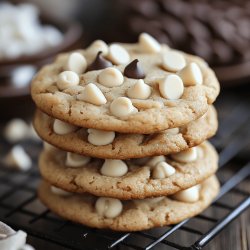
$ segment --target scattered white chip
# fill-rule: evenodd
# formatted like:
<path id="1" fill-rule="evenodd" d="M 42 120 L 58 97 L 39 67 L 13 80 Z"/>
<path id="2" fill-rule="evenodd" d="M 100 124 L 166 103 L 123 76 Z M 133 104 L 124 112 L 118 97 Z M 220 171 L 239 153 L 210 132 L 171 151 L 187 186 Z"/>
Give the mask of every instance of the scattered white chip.
<path id="1" fill-rule="evenodd" d="M 114 99 L 110 105 L 110 110 L 113 115 L 121 118 L 137 112 L 139 111 L 133 106 L 133 105 L 130 99 L 125 97 L 119 97 L 115 99 Z"/>
<path id="2" fill-rule="evenodd" d="M 185 86 L 189 86 L 200 85 L 203 83 L 203 76 L 199 66 L 196 63 L 192 62 L 186 66 L 181 70 L 178 73 L 178 74 L 181 78 L 182 79 Z"/>
<path id="3" fill-rule="evenodd" d="M 150 35 L 146 33 L 141 33 L 139 37 L 139 44 L 142 50 L 143 51 L 151 53 L 155 53 L 160 52 L 161 48 L 161 46 L 157 40 Z"/>
<path id="4" fill-rule="evenodd" d="M 167 129 L 165 132 L 170 135 L 177 135 L 179 132 L 179 128 L 170 128 L 172 129 Z"/>
<path id="5" fill-rule="evenodd" d="M 100 216 L 108 218 L 114 218 L 120 215 L 122 211 L 123 207 L 122 203 L 120 200 L 112 198 L 111 198 L 102 197 L 98 198 L 95 204 L 95 207 L 96 211 Z"/>
<path id="6" fill-rule="evenodd" d="M 125 162 L 121 160 L 118 160 L 106 159 L 103 165 L 102 166 L 100 171 L 102 175 L 113 177 L 119 177 L 123 176 L 128 172 L 128 168 Z"/>
<path id="7" fill-rule="evenodd" d="M 67 152 L 66 162 L 66 166 L 71 167 L 81 167 L 87 164 L 91 159 L 90 157 L 85 156 L 69 152 Z"/>
<path id="8" fill-rule="evenodd" d="M 151 87 L 144 83 L 145 82 L 141 79 L 139 79 L 132 87 L 127 90 L 127 93 L 128 97 L 136 99 L 148 99 L 151 94 Z"/>
<path id="9" fill-rule="evenodd" d="M 55 119 L 53 125 L 53 131 L 57 134 L 62 135 L 71 133 L 75 131 L 76 129 L 77 131 L 77 127 L 73 125 L 62 121 L 57 119 Z"/>
<path id="10" fill-rule="evenodd" d="M 57 82 L 57 86 L 59 89 L 60 90 L 64 90 L 70 87 L 78 85 L 80 81 L 78 74 L 72 71 L 63 71 L 65 72 L 61 72 L 58 76 Z"/>
<path id="11" fill-rule="evenodd" d="M 72 71 L 78 74 L 80 74 L 84 73 L 87 67 L 87 62 L 84 56 L 78 52 L 74 52 L 70 54 L 67 61 L 66 68 L 67 71 Z"/>
<path id="12" fill-rule="evenodd" d="M 122 85 L 124 80 L 123 74 L 117 69 L 113 67 L 109 67 L 103 70 L 102 70 L 98 77 L 98 82 L 103 85 L 107 87 L 111 87 L 118 86 Z"/>
<path id="13" fill-rule="evenodd" d="M 180 98 L 183 94 L 184 90 L 184 85 L 181 78 L 175 74 L 171 74 L 167 76 L 161 81 L 160 80 L 159 87 L 160 93 L 164 98 L 172 100 L 176 100 Z"/>
<path id="14" fill-rule="evenodd" d="M 183 190 L 173 195 L 173 198 L 179 201 L 191 203 L 196 202 L 199 200 L 199 195 L 200 185 L 195 185 L 197 186 L 194 186 L 185 190 Z"/>
<path id="15" fill-rule="evenodd" d="M 186 66 L 186 62 L 184 56 L 179 52 L 171 50 L 167 50 L 169 51 L 166 51 L 163 57 L 162 65 L 165 70 L 173 72 L 176 72 L 182 69 Z"/>
<path id="16" fill-rule="evenodd" d="M 151 167 L 153 167 L 157 165 L 157 164 L 161 162 L 165 162 L 166 160 L 165 156 L 161 155 L 162 156 L 157 156 L 151 157 L 147 163 L 145 164 Z"/>
<path id="17" fill-rule="evenodd" d="M 13 147 L 7 155 L 4 160 L 5 164 L 9 166 L 20 170 L 25 171 L 29 170 L 31 168 L 32 164 L 31 158 L 29 156 L 20 145 L 17 145 Z"/>
<path id="18" fill-rule="evenodd" d="M 115 132 L 111 131 L 106 131 L 94 129 L 89 129 L 87 130 L 88 134 L 88 142 L 92 144 L 93 145 L 98 146 L 102 146 L 107 145 L 112 143 L 115 138 Z"/>
<path id="19" fill-rule="evenodd" d="M 91 83 L 89 83 L 80 94 L 77 95 L 77 99 L 83 101 L 96 105 L 100 106 L 101 105 L 105 104 L 107 102 L 106 98 L 102 92 L 95 84 Z"/>
<path id="20" fill-rule="evenodd" d="M 14 143 L 22 140 L 27 138 L 28 136 L 29 131 L 29 127 L 25 121 L 21 119 L 17 118 L 15 118 L 7 123 L 4 130 L 4 136 L 8 142 Z"/>
<path id="21" fill-rule="evenodd" d="M 128 53 L 125 48 L 124 49 L 121 45 L 115 44 L 111 44 L 109 48 L 108 58 L 115 64 L 117 65 L 121 64 L 125 64 L 129 63 L 130 59 L 130 57 Z"/>
<path id="22" fill-rule="evenodd" d="M 188 149 L 175 154 L 173 154 L 171 155 L 172 159 L 176 160 L 176 161 L 185 163 L 192 162 L 196 160 L 197 160 L 198 156 L 197 147 L 193 147 Z"/>

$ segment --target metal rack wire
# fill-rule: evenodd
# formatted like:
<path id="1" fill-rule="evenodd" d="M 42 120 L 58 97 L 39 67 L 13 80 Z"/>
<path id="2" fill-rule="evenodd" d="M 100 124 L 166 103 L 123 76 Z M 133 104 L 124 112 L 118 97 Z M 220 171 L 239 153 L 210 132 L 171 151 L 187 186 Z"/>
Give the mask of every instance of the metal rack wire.
<path id="1" fill-rule="evenodd" d="M 72 249 L 78 250 L 83 249 L 155 249 L 201 249 L 205 246 L 222 230 L 232 221 L 250 206 L 249 190 L 247 189 L 246 181 L 250 174 L 249 148 L 250 130 L 249 131 L 250 123 L 249 101 L 234 97 L 229 95 L 229 102 L 224 98 L 223 102 L 218 104 L 220 111 L 221 125 L 218 134 L 211 142 L 217 147 L 220 154 L 220 167 L 218 172 L 218 176 L 222 184 L 220 193 L 211 206 L 199 215 L 173 226 L 132 233 L 122 233 L 93 229 L 69 222 L 58 217 L 40 203 L 36 195 L 36 188 L 40 178 L 36 164 L 36 159 L 41 146 L 40 144 L 28 141 L 21 143 L 33 158 L 34 166 L 29 172 L 23 173 L 0 167 L 0 219 L 16 229 L 21 229 L 25 231 L 36 241 L 41 241 L 45 249 L 57 249 L 61 250 Z M 5 153 L 11 145 L 2 139 L 0 141 L 0 152 Z M 223 103 L 231 103 L 228 105 L 223 105 Z"/>

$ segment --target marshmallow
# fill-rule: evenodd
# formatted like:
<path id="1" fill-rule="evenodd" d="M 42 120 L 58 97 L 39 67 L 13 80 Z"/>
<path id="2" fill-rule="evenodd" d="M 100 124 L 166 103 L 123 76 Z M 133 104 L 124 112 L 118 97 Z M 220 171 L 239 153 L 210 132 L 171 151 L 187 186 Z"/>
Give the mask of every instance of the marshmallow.
<path id="1" fill-rule="evenodd" d="M 113 67 L 109 67 L 103 70 L 102 70 L 98 77 L 98 82 L 103 85 L 107 87 L 111 87 L 118 86 L 122 85 L 124 80 L 123 74 L 117 69 Z"/>
<path id="2" fill-rule="evenodd" d="M 177 135 L 179 132 L 179 128 L 170 128 L 172 129 L 167 129 L 165 132 L 170 135 Z"/>
<path id="3" fill-rule="evenodd" d="M 89 129 L 87 130 L 89 134 L 88 137 L 88 142 L 96 146 L 102 146 L 107 145 L 112 143 L 115 137 L 115 132 L 111 131 L 106 131 L 94 129 Z"/>
<path id="4" fill-rule="evenodd" d="M 157 165 L 157 164 L 161 162 L 165 162 L 166 160 L 165 156 L 161 156 L 163 155 L 159 156 L 157 156 L 150 158 L 150 160 L 148 161 L 146 165 L 151 166 L 149 167 L 153 167 Z"/>
<path id="5" fill-rule="evenodd" d="M 125 48 L 124 48 L 120 45 L 116 44 L 112 44 L 111 46 L 110 44 L 109 50 L 108 57 L 113 63 L 118 65 L 119 64 L 127 64 L 129 62 L 130 58 L 130 57 L 128 53 Z"/>
<path id="6" fill-rule="evenodd" d="M 6 164 L 7 165 L 11 167 L 14 167 L 20 170 L 25 171 L 29 170 L 31 168 L 32 164 L 31 158 L 29 156 L 20 145 L 15 145 L 10 151 L 5 158 L 4 161 Z"/>
<path id="7" fill-rule="evenodd" d="M 63 71 L 65 72 L 61 72 L 58 76 L 57 82 L 57 86 L 59 89 L 60 90 L 64 90 L 70 87 L 78 85 L 80 81 L 79 77 L 75 72 L 71 71 Z"/>
<path id="8" fill-rule="evenodd" d="M 43 147 L 44 151 L 47 151 L 56 150 L 57 148 L 50 144 L 45 141 L 43 141 Z"/>
<path id="9" fill-rule="evenodd" d="M 160 162 L 153 168 L 152 173 L 152 178 L 155 179 L 161 179 L 166 178 L 174 174 L 175 172 L 175 168 L 172 167 L 172 166 L 165 162 Z"/>
<path id="10" fill-rule="evenodd" d="M 102 56 L 103 54 L 104 56 L 108 54 L 108 46 L 104 41 L 100 40 L 98 40 L 94 41 L 87 49 L 87 52 L 92 52 L 90 53 L 95 55 L 99 52 L 102 52 Z"/>
<path id="11" fill-rule="evenodd" d="M 125 97 L 119 97 L 112 101 L 112 103 L 110 105 L 110 110 L 113 115 L 117 117 L 124 117 L 128 115 L 132 114 L 139 111 L 133 106 L 133 105 L 130 99 Z"/>
<path id="12" fill-rule="evenodd" d="M 203 82 L 203 78 L 202 73 L 199 67 L 196 63 L 192 62 L 186 66 L 181 70 L 177 73 L 181 78 L 182 79 L 185 86 L 201 85 Z"/>
<path id="13" fill-rule="evenodd" d="M 67 196 L 71 195 L 71 193 L 59 188 L 55 187 L 56 186 L 51 186 L 51 192 L 54 194 L 61 196 Z"/>
<path id="14" fill-rule="evenodd" d="M 139 79 L 132 87 L 128 89 L 127 93 L 128 97 L 138 99 L 147 99 L 151 94 L 151 89 L 147 84 L 146 85 L 142 79 Z"/>
<path id="15" fill-rule="evenodd" d="M 160 52 L 161 48 L 161 46 L 155 38 L 154 38 L 150 35 L 146 33 L 141 33 L 139 37 L 139 43 L 141 50 L 150 53 L 155 53 Z"/>
<path id="16" fill-rule="evenodd" d="M 106 159 L 100 171 L 102 175 L 113 177 L 119 177 L 124 175 L 128 172 L 128 168 L 125 162 L 121 160 L 116 160 Z"/>
<path id="17" fill-rule="evenodd" d="M 194 186 L 185 190 L 183 190 L 173 195 L 173 198 L 179 201 L 193 203 L 193 202 L 197 202 L 199 199 L 199 193 L 200 185 L 195 185 L 197 186 Z"/>
<path id="18" fill-rule="evenodd" d="M 61 135 L 68 134 L 74 132 L 77 128 L 77 127 L 73 125 L 62 121 L 57 119 L 55 119 L 53 125 L 53 131 L 57 134 Z"/>
<path id="19" fill-rule="evenodd" d="M 163 60 L 162 65 L 165 70 L 173 72 L 176 72 L 180 70 L 186 66 L 186 62 L 184 56 L 180 53 L 176 51 L 174 51 L 168 50 L 170 51 L 166 51 L 163 57 Z"/>
<path id="20" fill-rule="evenodd" d="M 78 74 L 82 74 L 86 70 L 87 66 L 87 62 L 84 56 L 78 52 L 74 52 L 69 55 L 66 66 L 66 70 L 71 71 L 72 71 Z"/>
<path id="21" fill-rule="evenodd" d="M 98 198 L 95 204 L 95 207 L 96 211 L 100 216 L 108 218 L 114 218 L 120 215 L 122 211 L 123 207 L 122 203 L 120 200 L 112 198 L 111 198 L 102 197 Z"/>
<path id="22" fill-rule="evenodd" d="M 106 98 L 102 92 L 95 84 L 91 83 L 89 83 L 80 94 L 77 95 L 77 99 L 83 101 L 96 105 L 100 106 L 101 105 L 106 103 L 107 102 Z"/>
<path id="23" fill-rule="evenodd" d="M 16 118 L 8 122 L 4 130 L 4 136 L 8 142 L 14 143 L 18 141 L 20 141 L 27 138 L 28 137 L 29 129 L 28 124 L 27 126 L 26 122 L 21 119 Z"/>
<path id="24" fill-rule="evenodd" d="M 80 167 L 85 165 L 89 162 L 91 158 L 86 156 L 81 155 L 69 152 L 67 152 L 66 161 L 66 166 L 71 167 Z"/>
<path id="25" fill-rule="evenodd" d="M 160 93 L 164 98 L 172 100 L 176 100 L 180 98 L 182 95 L 184 91 L 184 86 L 182 81 L 180 77 L 174 74 L 171 74 L 167 76 L 161 81 L 160 80 L 159 87 Z"/>
<path id="26" fill-rule="evenodd" d="M 181 162 L 186 163 L 195 161 L 198 157 L 197 148 L 195 147 L 193 147 L 188 149 L 175 154 L 172 154 L 171 157 L 175 160 L 179 162 Z"/>

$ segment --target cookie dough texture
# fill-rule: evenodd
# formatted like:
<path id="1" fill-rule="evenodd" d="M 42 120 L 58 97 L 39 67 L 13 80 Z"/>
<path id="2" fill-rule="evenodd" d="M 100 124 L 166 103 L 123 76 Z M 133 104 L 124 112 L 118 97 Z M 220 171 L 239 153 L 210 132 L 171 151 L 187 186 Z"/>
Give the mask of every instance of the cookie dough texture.
<path id="1" fill-rule="evenodd" d="M 145 165 L 148 163 L 140 164 L 132 160 L 127 162 L 129 169 L 125 175 L 120 177 L 113 177 L 105 176 L 100 173 L 101 166 L 103 165 L 104 161 L 99 159 L 92 159 L 87 165 L 77 168 L 71 168 L 65 166 L 66 153 L 60 150 L 43 151 L 40 157 L 39 164 L 42 177 L 53 185 L 68 191 L 71 192 L 82 193 L 86 192 L 98 196 L 103 196 L 121 199 L 123 200 L 134 199 L 142 199 L 148 197 L 166 196 L 198 184 L 216 172 L 218 165 L 218 156 L 211 144 L 205 142 L 199 146 L 202 151 L 203 156 L 197 159 L 196 161 L 187 163 L 180 163 L 171 159 L 171 157 L 166 157 L 166 162 L 175 168 L 176 172 L 172 175 L 163 179 L 154 179 L 151 177 L 153 169 Z"/>
<path id="2" fill-rule="evenodd" d="M 79 128 L 74 133 L 70 133 L 66 135 L 59 135 L 53 132 L 53 123 L 54 119 L 50 117 L 38 110 L 36 112 L 34 120 L 34 126 L 37 132 L 42 139 L 63 150 L 93 157 L 102 158 L 127 159 L 158 155 L 165 155 L 179 152 L 191 147 L 198 145 L 215 134 L 217 130 L 218 124 L 216 112 L 213 106 L 210 106 L 207 113 L 199 119 L 192 122 L 187 125 L 180 128 L 179 133 L 175 134 L 170 133 L 166 130 L 161 132 L 150 135 L 136 134 L 126 134 L 116 133 L 115 138 L 111 144 L 100 146 L 96 146 L 88 142 L 88 133 L 86 128 Z"/>
<path id="3" fill-rule="evenodd" d="M 219 84 L 214 73 L 202 59 L 180 52 L 184 56 L 187 63 L 194 62 L 198 64 L 201 70 L 203 77 L 203 85 L 198 85 L 185 87 L 184 92 L 180 99 L 176 100 L 169 100 L 162 97 L 159 91 L 159 82 L 172 72 L 168 72 L 162 68 L 162 56 L 170 49 L 163 45 L 161 51 L 157 53 L 149 53 L 141 52 L 138 44 L 121 44 L 128 52 L 130 56 L 130 62 L 136 59 L 138 59 L 145 73 L 144 82 L 151 87 L 152 92 L 149 98 L 145 100 L 135 99 L 131 99 L 133 106 L 139 111 L 123 117 L 116 117 L 110 113 L 110 105 L 114 99 L 123 96 L 127 97 L 127 91 L 136 83 L 137 79 L 124 77 L 124 83 L 120 86 L 115 86 L 111 88 L 98 83 L 98 75 L 104 70 L 95 70 L 80 74 L 80 85 L 60 91 L 56 84 L 58 75 L 62 72 L 70 54 L 62 54 L 58 56 L 55 62 L 42 68 L 34 78 L 31 87 L 31 94 L 38 108 L 44 112 L 56 118 L 78 126 L 106 130 L 110 130 L 125 133 L 138 133 L 149 134 L 175 127 L 179 127 L 192 121 L 203 115 L 208 110 L 208 104 L 212 104 L 215 100 L 219 92 Z M 80 91 L 89 83 L 94 83 L 102 92 L 105 96 L 107 100 L 105 104 L 98 106 L 76 98 Z M 95 56 L 87 50 L 82 50 L 78 52 L 85 56 L 88 64 L 91 64 Z M 123 72 L 126 65 L 121 64 L 112 66 Z"/>
<path id="4" fill-rule="evenodd" d="M 185 219 L 196 215 L 203 211 L 210 204 L 217 194 L 219 190 L 219 185 L 217 177 L 213 176 L 201 183 L 200 192 L 200 197 L 198 201 L 193 203 L 182 202 L 166 197 L 158 202 L 154 203 L 144 200 L 138 202 L 132 201 L 123 201 L 123 211 L 117 218 L 105 218 L 97 214 L 95 210 L 95 205 L 96 197 L 83 194 L 79 195 L 75 194 L 66 197 L 53 194 L 51 191 L 50 186 L 47 182 L 42 182 L 38 191 L 38 194 L 43 203 L 45 203 L 52 211 L 66 219 L 92 227 L 99 228 L 105 228 L 120 231 L 136 231 L 159 227 L 177 223 Z"/>

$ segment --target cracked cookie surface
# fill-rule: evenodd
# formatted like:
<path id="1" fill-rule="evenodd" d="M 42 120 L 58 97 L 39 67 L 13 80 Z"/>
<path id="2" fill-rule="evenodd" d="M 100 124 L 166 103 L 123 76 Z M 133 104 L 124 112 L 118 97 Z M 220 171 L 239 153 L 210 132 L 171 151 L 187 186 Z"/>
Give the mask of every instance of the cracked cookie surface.
<path id="1" fill-rule="evenodd" d="M 120 44 L 128 53 L 131 61 L 138 59 L 145 73 L 145 77 L 143 80 L 151 89 L 151 94 L 146 100 L 131 98 L 126 98 L 132 102 L 127 104 L 136 111 L 122 117 L 115 116 L 111 111 L 115 112 L 116 105 L 111 109 L 111 105 L 114 100 L 120 97 L 127 97 L 127 91 L 133 87 L 137 80 L 124 76 L 124 81 L 122 85 L 109 87 L 99 83 L 98 77 L 103 71 L 103 69 L 88 71 L 79 75 L 79 83 L 73 76 L 65 75 L 60 77 L 68 77 L 78 85 L 71 88 L 60 90 L 57 84 L 59 74 L 63 71 L 70 54 L 62 54 L 58 56 L 55 62 L 42 68 L 34 78 L 32 83 L 31 90 L 32 97 L 39 109 L 53 117 L 78 126 L 103 130 L 109 130 L 124 133 L 135 133 L 148 134 L 153 133 L 171 128 L 182 126 L 202 116 L 208 110 L 208 104 L 212 104 L 215 100 L 219 92 L 219 84 L 214 73 L 202 59 L 180 52 L 184 57 L 187 64 L 194 62 L 198 65 L 202 73 L 203 79 L 203 84 L 199 84 L 192 86 L 185 86 L 183 93 L 179 99 L 175 100 L 165 98 L 160 94 L 159 85 L 163 79 L 174 73 L 162 68 L 162 57 L 169 49 L 161 45 L 163 47 L 161 51 L 156 53 L 147 53 L 141 51 L 138 44 Z M 94 57 L 88 53 L 88 50 L 82 50 L 78 52 L 85 57 L 88 64 L 92 62 Z M 127 64 L 119 64 L 111 66 L 123 73 Z M 91 94 L 95 104 L 88 103 Z M 84 95 L 80 93 L 88 86 L 88 91 Z M 82 100 L 76 97 L 81 95 Z"/>
<path id="2" fill-rule="evenodd" d="M 175 173 L 166 178 L 160 179 L 152 179 L 152 167 L 150 167 L 148 161 L 153 158 L 136 159 L 124 162 L 128 165 L 128 171 L 125 175 L 118 177 L 112 177 L 101 174 L 100 170 L 105 160 L 93 159 L 84 166 L 76 168 L 66 166 L 66 152 L 56 149 L 46 150 L 42 152 L 39 161 L 40 172 L 43 178 L 55 186 L 71 192 L 83 193 L 85 192 L 93 194 L 97 196 L 103 196 L 116 198 L 125 200 L 130 199 L 142 199 L 148 197 L 169 195 L 198 184 L 216 172 L 218 165 L 218 157 L 216 151 L 210 143 L 205 142 L 198 146 L 200 153 L 198 157 L 195 161 L 184 163 L 178 162 L 170 157 L 166 157 L 165 161 L 175 169 Z"/>
<path id="3" fill-rule="evenodd" d="M 39 197 L 46 206 L 61 217 L 85 225 L 97 228 L 105 228 L 120 231 L 138 231 L 177 223 L 185 219 L 196 215 L 203 211 L 210 204 L 217 194 L 219 190 L 219 184 L 216 177 L 212 176 L 200 184 L 199 200 L 192 203 L 177 201 L 167 197 L 155 203 L 151 203 L 146 200 L 140 200 L 140 202 L 128 201 L 122 201 L 123 205 L 123 210 L 121 214 L 115 218 L 106 218 L 98 215 L 95 209 L 95 205 L 96 197 L 85 194 L 74 194 L 66 197 L 57 195 L 52 193 L 50 188 L 50 184 L 44 181 L 40 185 L 38 192 Z"/>
<path id="4" fill-rule="evenodd" d="M 108 144 L 109 145 L 96 146 L 88 142 L 88 134 L 87 129 L 81 128 L 69 134 L 61 135 L 56 134 L 53 130 L 53 125 L 54 119 L 50 117 L 38 110 L 36 112 L 34 120 L 34 126 L 38 134 L 42 139 L 55 146 L 63 150 L 92 157 L 103 158 L 123 159 L 136 158 L 158 155 L 165 155 L 179 152 L 188 148 L 198 145 L 215 134 L 217 130 L 218 124 L 216 112 L 213 106 L 210 106 L 207 113 L 203 116 L 187 125 L 180 128 L 178 133 L 173 133 L 166 131 L 150 135 L 134 134 L 126 134 L 116 133 L 115 138 L 112 143 Z"/>

